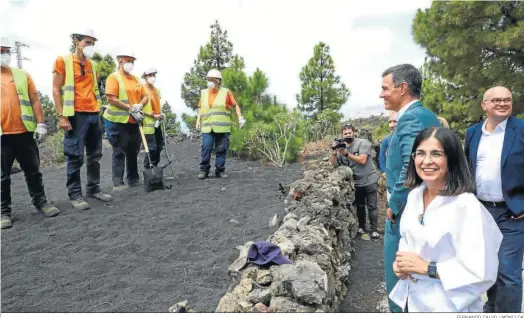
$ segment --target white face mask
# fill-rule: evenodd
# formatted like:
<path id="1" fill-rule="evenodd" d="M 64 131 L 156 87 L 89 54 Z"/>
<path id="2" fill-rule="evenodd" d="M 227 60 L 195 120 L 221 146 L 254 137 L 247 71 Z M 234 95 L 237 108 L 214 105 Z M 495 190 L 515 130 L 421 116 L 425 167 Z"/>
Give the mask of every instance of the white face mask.
<path id="1" fill-rule="evenodd" d="M 156 77 L 152 76 L 151 76 L 147 78 L 147 82 L 152 85 L 155 83 L 156 79 Z"/>
<path id="2" fill-rule="evenodd" d="M 88 58 L 92 58 L 95 52 L 94 46 L 90 45 L 91 46 L 84 47 L 83 50 L 83 54 Z"/>
<path id="3" fill-rule="evenodd" d="M 1 66 L 8 67 L 10 65 L 11 59 L 11 55 L 8 53 L 2 53 L 1 56 Z"/>
<path id="4" fill-rule="evenodd" d="M 124 63 L 123 67 L 126 72 L 131 73 L 133 69 L 133 63 L 129 62 L 125 62 L 127 63 Z"/>
<path id="5" fill-rule="evenodd" d="M 215 83 L 211 81 L 208 81 L 207 83 L 207 87 L 211 89 L 215 87 Z"/>

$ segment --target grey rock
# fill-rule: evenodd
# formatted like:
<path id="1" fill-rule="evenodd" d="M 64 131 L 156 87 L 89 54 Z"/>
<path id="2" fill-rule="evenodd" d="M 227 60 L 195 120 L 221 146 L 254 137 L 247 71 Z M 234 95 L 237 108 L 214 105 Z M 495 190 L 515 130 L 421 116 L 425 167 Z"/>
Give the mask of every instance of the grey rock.
<path id="1" fill-rule="evenodd" d="M 270 270 L 259 270 L 258 272 L 255 280 L 257 284 L 264 285 L 268 284 L 272 282 L 272 278 Z"/>
<path id="2" fill-rule="evenodd" d="M 275 297 L 271 299 L 269 309 L 270 307 L 270 312 L 287 313 L 306 313 L 315 312 L 316 309 L 312 307 L 302 305 L 290 298 L 286 297 Z"/>
<path id="3" fill-rule="evenodd" d="M 273 279 L 272 287 L 274 295 L 279 296 L 292 296 L 302 303 L 311 304 L 322 304 L 325 297 L 328 286 L 328 281 L 326 273 L 315 263 L 307 261 L 297 261 L 296 264 L 287 264 L 271 267 L 271 272 Z"/>
<path id="4" fill-rule="evenodd" d="M 278 215 L 277 213 L 270 219 L 269 223 L 269 227 L 275 227 L 278 223 Z"/>
<path id="5" fill-rule="evenodd" d="M 295 214 L 291 213 L 287 213 L 283 219 L 283 221 L 284 223 L 290 219 L 294 219 L 297 220 L 298 218 Z"/>
<path id="6" fill-rule="evenodd" d="M 269 305 L 272 297 L 272 293 L 270 288 L 265 288 L 263 289 L 253 289 L 248 298 L 248 300 L 252 303 L 256 304 L 257 303 L 262 303 L 266 305 Z"/>
<path id="7" fill-rule="evenodd" d="M 180 313 L 193 312 L 193 310 L 189 307 L 188 302 L 186 299 L 185 301 L 177 303 L 171 307 L 170 307 L 168 311 L 171 313 Z"/>
<path id="8" fill-rule="evenodd" d="M 298 223 L 296 219 L 290 218 L 288 220 L 284 222 L 281 226 L 281 228 L 286 229 L 293 231 L 297 230 Z"/>
<path id="9" fill-rule="evenodd" d="M 311 217 L 310 216 L 306 216 L 302 218 L 298 221 L 297 227 L 300 232 L 304 231 L 305 227 L 309 222 L 311 219 Z"/>

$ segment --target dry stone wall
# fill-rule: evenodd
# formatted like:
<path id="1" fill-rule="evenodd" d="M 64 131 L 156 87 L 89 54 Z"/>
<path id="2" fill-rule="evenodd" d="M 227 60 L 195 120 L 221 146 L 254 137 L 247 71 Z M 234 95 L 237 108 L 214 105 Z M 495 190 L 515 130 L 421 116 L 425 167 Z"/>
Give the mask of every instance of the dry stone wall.
<path id="1" fill-rule="evenodd" d="M 354 188 L 351 168 L 347 167 L 332 168 L 327 160 L 328 152 L 324 149 L 302 155 L 303 163 L 303 178 L 289 185 L 289 190 L 286 202 L 285 215 L 279 223 L 279 228 L 266 240 L 279 246 L 283 255 L 289 258 L 294 264 L 274 265 L 264 267 L 247 262 L 248 249 L 254 241 L 237 247 L 240 256 L 229 266 L 228 272 L 233 281 L 225 295 L 221 299 L 215 312 L 337 312 L 341 301 L 347 293 L 347 280 L 351 268 L 349 263 L 353 249 L 353 241 L 358 229 L 358 224 L 353 206 L 354 196 Z"/>

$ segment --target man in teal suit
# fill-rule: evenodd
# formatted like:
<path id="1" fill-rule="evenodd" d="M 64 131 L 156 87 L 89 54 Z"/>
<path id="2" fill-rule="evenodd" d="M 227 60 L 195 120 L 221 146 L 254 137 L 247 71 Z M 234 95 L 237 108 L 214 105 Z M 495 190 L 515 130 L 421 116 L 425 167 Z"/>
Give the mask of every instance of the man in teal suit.
<path id="1" fill-rule="evenodd" d="M 383 74 L 382 89 L 380 97 L 384 99 L 385 109 L 397 112 L 397 126 L 391 137 L 386 160 L 386 178 L 388 205 L 384 239 L 384 259 L 386 286 L 388 296 L 398 280 L 393 271 L 392 265 L 396 257 L 400 238 L 399 227 L 401 216 L 405 206 L 410 189 L 407 189 L 404 185 L 407 167 L 411 156 L 414 140 L 418 133 L 429 126 L 442 126 L 436 115 L 431 111 L 424 107 L 418 99 L 420 95 L 422 83 L 422 78 L 418 69 L 409 64 L 402 64 L 387 69 Z M 403 310 L 389 299 L 389 307 L 392 312 L 402 312 Z"/>

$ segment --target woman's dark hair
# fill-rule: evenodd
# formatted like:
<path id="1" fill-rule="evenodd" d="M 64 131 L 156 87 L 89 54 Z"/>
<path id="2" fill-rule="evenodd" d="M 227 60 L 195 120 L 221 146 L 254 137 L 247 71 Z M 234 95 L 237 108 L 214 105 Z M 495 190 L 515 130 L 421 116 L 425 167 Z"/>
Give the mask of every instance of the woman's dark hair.
<path id="1" fill-rule="evenodd" d="M 447 170 L 448 170 L 444 187 L 439 194 L 445 196 L 455 196 L 464 193 L 473 193 L 475 190 L 475 184 L 472 173 L 468 165 L 465 154 L 463 150 L 461 142 L 457 135 L 449 129 L 438 127 L 431 127 L 423 130 L 416 136 L 411 153 L 415 153 L 419 145 L 424 141 L 432 137 L 436 138 L 443 146 L 445 155 L 447 159 Z M 407 173 L 405 182 L 405 186 L 409 188 L 414 188 L 420 185 L 424 181 L 417 175 L 414 159 L 410 155 L 410 161 L 407 169 Z"/>

